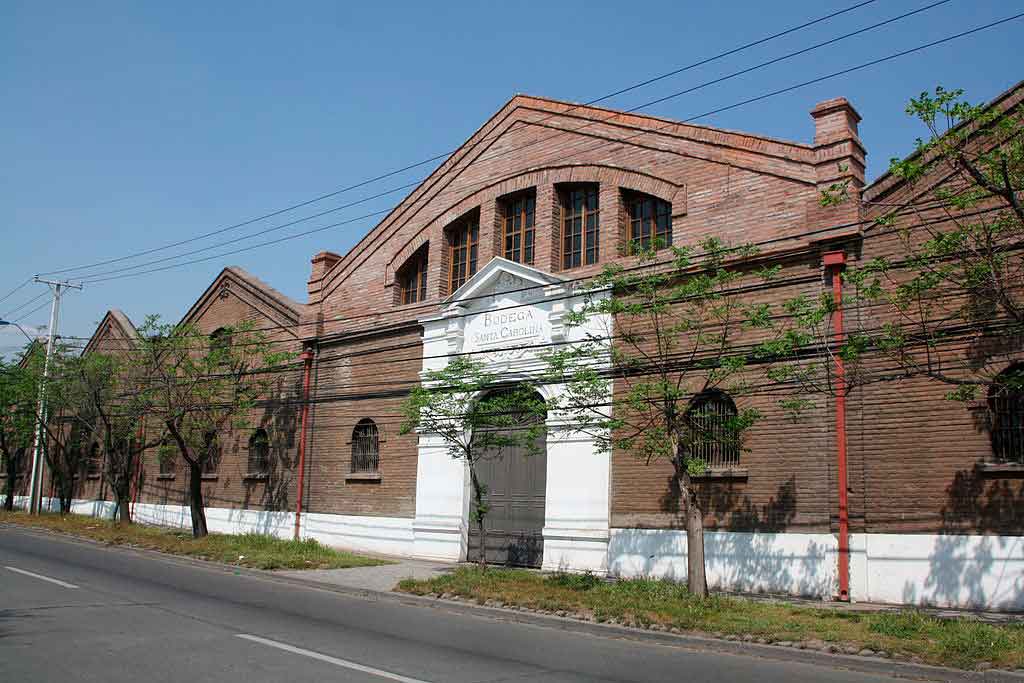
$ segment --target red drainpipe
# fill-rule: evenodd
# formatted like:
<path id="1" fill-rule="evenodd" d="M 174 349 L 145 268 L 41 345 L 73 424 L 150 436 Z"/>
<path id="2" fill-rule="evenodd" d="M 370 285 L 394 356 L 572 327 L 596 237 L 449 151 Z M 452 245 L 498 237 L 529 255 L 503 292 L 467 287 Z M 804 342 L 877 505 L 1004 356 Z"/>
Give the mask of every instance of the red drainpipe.
<path id="1" fill-rule="evenodd" d="M 836 599 L 846 602 L 850 601 L 849 582 L 849 562 L 850 558 L 848 496 L 846 416 L 846 383 L 843 359 L 836 354 L 835 359 L 836 412 L 835 421 L 836 425 L 839 515 L 838 560 L 839 593 Z M 831 269 L 833 293 L 836 309 L 833 315 L 833 327 L 837 348 L 842 345 L 844 338 L 844 330 L 842 300 L 842 283 L 841 272 L 846 262 L 846 254 L 841 251 L 824 253 L 824 266 Z"/>
<path id="2" fill-rule="evenodd" d="M 307 349 L 299 356 L 304 362 L 303 401 L 301 418 L 298 460 L 298 475 L 296 509 L 294 532 L 295 541 L 300 539 L 300 524 L 304 486 L 305 459 L 307 426 L 309 409 L 309 402 L 313 354 L 311 350 Z"/>

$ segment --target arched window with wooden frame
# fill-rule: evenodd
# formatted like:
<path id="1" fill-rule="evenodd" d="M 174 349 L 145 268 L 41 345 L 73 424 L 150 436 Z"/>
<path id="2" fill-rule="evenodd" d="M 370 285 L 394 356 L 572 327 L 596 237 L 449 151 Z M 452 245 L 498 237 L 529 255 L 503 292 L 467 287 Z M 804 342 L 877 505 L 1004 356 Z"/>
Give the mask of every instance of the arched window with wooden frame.
<path id="1" fill-rule="evenodd" d="M 684 417 L 689 438 L 690 456 L 703 461 L 709 469 L 725 469 L 738 466 L 740 458 L 739 436 L 735 422 L 738 414 L 735 403 L 726 393 L 718 390 L 710 390 L 698 394 L 691 402 Z"/>
<path id="2" fill-rule="evenodd" d="M 477 271 L 479 243 L 479 211 L 474 211 L 465 217 L 460 219 L 445 230 L 448 252 L 448 294 L 453 293 L 470 279 Z"/>
<path id="3" fill-rule="evenodd" d="M 533 189 L 504 198 L 500 203 L 501 213 L 504 258 L 516 262 L 530 265 L 534 264 L 535 244 L 536 193 Z"/>
<path id="4" fill-rule="evenodd" d="M 671 218 L 672 208 L 671 203 L 650 195 L 623 189 L 623 202 L 627 219 L 627 253 L 635 253 L 638 249 L 662 248 L 672 245 L 672 223 Z"/>
<path id="5" fill-rule="evenodd" d="M 1009 367 L 997 376 L 989 391 L 988 400 L 991 424 L 990 433 L 993 455 L 996 462 L 1003 464 L 1024 464 L 1024 363 L 1019 363 Z"/>
<path id="6" fill-rule="evenodd" d="M 364 418 L 359 421 L 353 430 L 351 444 L 351 473 L 360 474 L 375 473 L 379 471 L 379 447 L 380 441 L 378 427 L 372 419 Z"/>
<path id="7" fill-rule="evenodd" d="M 248 447 L 247 474 L 251 475 L 260 476 L 268 474 L 270 463 L 270 442 L 267 430 L 260 428 L 255 430 L 249 440 Z"/>
<path id="8" fill-rule="evenodd" d="M 561 236 L 560 240 L 562 269 L 566 270 L 585 265 L 592 265 L 599 261 L 600 247 L 599 189 L 596 183 L 563 185 L 559 192 L 561 208 Z"/>
<path id="9" fill-rule="evenodd" d="M 402 305 L 412 304 L 425 301 L 427 297 L 427 283 L 429 243 L 424 243 L 413 255 L 409 257 L 396 273 L 396 281 L 398 285 L 398 302 Z"/>

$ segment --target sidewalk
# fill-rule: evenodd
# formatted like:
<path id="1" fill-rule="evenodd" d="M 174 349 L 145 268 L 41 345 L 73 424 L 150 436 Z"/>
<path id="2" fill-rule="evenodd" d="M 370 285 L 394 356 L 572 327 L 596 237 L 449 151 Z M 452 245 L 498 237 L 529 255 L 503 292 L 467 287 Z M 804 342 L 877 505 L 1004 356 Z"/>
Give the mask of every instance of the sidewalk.
<path id="1" fill-rule="evenodd" d="M 420 580 L 427 580 L 453 571 L 459 564 L 402 558 L 381 558 L 392 560 L 392 564 L 340 569 L 312 570 L 297 570 L 277 571 L 273 573 L 295 579 L 331 585 L 354 590 L 388 592 L 392 591 L 401 580 L 409 578 Z"/>

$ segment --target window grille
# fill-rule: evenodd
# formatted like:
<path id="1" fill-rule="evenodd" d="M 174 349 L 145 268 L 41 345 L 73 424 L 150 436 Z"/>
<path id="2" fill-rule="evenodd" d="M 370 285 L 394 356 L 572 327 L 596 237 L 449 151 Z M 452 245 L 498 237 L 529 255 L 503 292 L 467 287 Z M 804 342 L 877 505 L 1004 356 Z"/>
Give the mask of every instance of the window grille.
<path id="1" fill-rule="evenodd" d="M 268 434 L 265 429 L 260 428 L 255 431 L 249 441 L 248 460 L 248 473 L 258 475 L 267 474 L 269 469 L 270 444 Z"/>
<path id="2" fill-rule="evenodd" d="M 351 473 L 376 473 L 379 469 L 379 433 L 376 425 L 371 419 L 365 418 L 358 422 L 353 431 L 351 444 L 352 446 Z"/>
<path id="3" fill-rule="evenodd" d="M 479 233 L 479 219 L 476 215 L 464 220 L 449 230 L 448 236 L 449 242 L 449 293 L 453 293 L 464 284 L 476 273 L 477 264 Z"/>
<path id="4" fill-rule="evenodd" d="M 165 441 L 158 452 L 159 462 L 159 475 L 173 475 L 176 469 L 177 451 L 170 449 L 170 443 Z"/>
<path id="5" fill-rule="evenodd" d="M 685 417 L 690 439 L 690 456 L 702 460 L 709 469 L 723 469 L 737 466 L 739 462 L 739 441 L 733 422 L 737 415 L 737 410 L 731 398 L 723 392 L 714 391 L 702 393 L 693 399 Z"/>
<path id="6" fill-rule="evenodd" d="M 399 300 L 401 304 L 406 305 L 424 301 L 427 297 L 428 245 L 424 244 L 409 260 L 400 270 L 397 277 L 399 285 Z"/>
<path id="7" fill-rule="evenodd" d="M 1015 463 L 1024 464 L 1024 365 L 1015 365 L 1000 374 L 990 390 L 988 399 L 991 421 L 991 439 L 993 454 L 996 461 L 1002 463 Z"/>
<path id="8" fill-rule="evenodd" d="M 631 251 L 637 243 L 642 249 L 648 249 L 654 246 L 655 239 L 659 242 L 659 246 L 672 245 L 671 212 L 671 204 L 667 202 L 652 196 L 633 193 L 629 193 L 626 197 L 626 204 L 629 217 L 629 247 Z"/>
<path id="9" fill-rule="evenodd" d="M 503 215 L 504 257 L 509 260 L 521 263 L 532 265 L 534 261 L 535 223 L 535 196 L 532 192 L 512 198 L 503 203 Z"/>
<path id="10" fill-rule="evenodd" d="M 562 269 L 568 269 L 597 263 L 599 259 L 599 211 L 598 188 L 595 184 L 568 187 L 561 193 L 562 205 Z"/>

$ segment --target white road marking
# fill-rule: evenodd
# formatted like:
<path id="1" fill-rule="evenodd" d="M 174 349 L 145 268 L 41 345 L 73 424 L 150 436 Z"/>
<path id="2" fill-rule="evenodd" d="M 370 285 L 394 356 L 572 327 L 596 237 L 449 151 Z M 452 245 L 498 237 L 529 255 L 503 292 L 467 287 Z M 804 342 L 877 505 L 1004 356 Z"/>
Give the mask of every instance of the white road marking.
<path id="1" fill-rule="evenodd" d="M 312 658 L 346 668 L 366 673 L 390 680 L 397 681 L 401 683 L 428 683 L 422 680 L 408 677 L 334 657 L 253 635 L 245 634 L 236 634 L 237 637 L 278 649 Z"/>
<path id="2" fill-rule="evenodd" d="M 73 584 L 45 576 L 25 570 L 9 566 L 5 566 L 8 570 L 44 581 L 48 582 L 67 588 L 74 589 L 79 587 Z"/>

